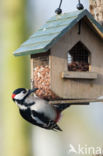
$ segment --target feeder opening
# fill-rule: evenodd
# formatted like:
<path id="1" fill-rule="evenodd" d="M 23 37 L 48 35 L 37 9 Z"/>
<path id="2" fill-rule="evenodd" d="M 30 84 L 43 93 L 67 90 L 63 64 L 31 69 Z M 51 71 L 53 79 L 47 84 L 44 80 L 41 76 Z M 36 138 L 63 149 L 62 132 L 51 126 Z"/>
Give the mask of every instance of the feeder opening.
<path id="1" fill-rule="evenodd" d="M 88 49 L 87 49 L 83 43 L 79 42 L 68 52 L 68 71 L 81 71 L 79 72 L 83 71 L 87 72 L 85 71 L 90 71 L 90 53 Z"/>

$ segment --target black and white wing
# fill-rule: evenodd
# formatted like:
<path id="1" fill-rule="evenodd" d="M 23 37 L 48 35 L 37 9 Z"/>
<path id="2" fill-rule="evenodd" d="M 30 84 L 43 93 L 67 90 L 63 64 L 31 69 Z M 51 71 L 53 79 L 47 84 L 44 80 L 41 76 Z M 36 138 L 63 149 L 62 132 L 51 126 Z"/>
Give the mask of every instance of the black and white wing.
<path id="1" fill-rule="evenodd" d="M 35 111 L 32 111 L 31 114 L 31 116 L 34 122 L 34 124 L 40 127 L 47 129 L 58 130 L 62 131 L 58 125 L 56 124 L 57 123 L 51 120 L 42 113 L 39 112 L 39 113 Z M 32 123 L 33 123 L 33 122 L 32 121 Z"/>

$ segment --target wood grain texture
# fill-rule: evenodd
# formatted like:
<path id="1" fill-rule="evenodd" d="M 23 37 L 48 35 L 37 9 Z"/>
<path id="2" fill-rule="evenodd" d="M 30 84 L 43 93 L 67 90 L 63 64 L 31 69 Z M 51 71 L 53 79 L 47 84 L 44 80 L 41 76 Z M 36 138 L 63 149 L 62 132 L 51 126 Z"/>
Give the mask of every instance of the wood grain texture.
<path id="1" fill-rule="evenodd" d="M 51 70 L 50 69 L 51 86 L 51 90 L 59 96 L 65 99 L 69 98 L 74 99 L 82 98 L 80 99 L 87 98 L 96 98 L 103 95 L 103 65 L 102 61 L 103 57 L 103 45 L 102 41 L 95 33 L 95 32 L 90 29 L 86 23 L 85 25 L 85 21 L 82 21 L 81 35 L 78 35 L 78 24 L 65 34 L 51 49 L 51 51 L 50 62 L 49 62 Z M 88 48 L 91 53 L 91 72 L 97 73 L 98 74 L 98 78 L 93 80 L 85 79 L 63 79 L 61 78 L 61 74 L 63 71 L 65 72 L 69 71 L 67 69 L 67 53 L 78 41 L 80 41 Z"/>
<path id="2" fill-rule="evenodd" d="M 26 41 L 14 52 L 15 57 L 16 56 L 28 55 L 35 54 L 39 54 L 48 51 L 59 39 L 75 26 L 78 22 L 86 17 L 88 20 L 87 24 L 90 23 L 91 23 L 91 29 L 95 29 L 96 34 L 101 38 L 103 39 L 103 29 L 101 25 L 97 22 L 89 12 L 85 9 L 85 10 L 69 12 L 70 13 L 65 13 L 58 16 L 59 15 L 56 15 L 51 18 L 36 32 Z"/>
<path id="3" fill-rule="evenodd" d="M 103 99 L 86 99 L 80 100 L 82 99 L 77 99 L 75 100 L 61 100 L 49 101 L 49 104 L 62 104 L 66 105 L 64 104 L 78 105 L 83 105 L 81 104 L 87 105 L 91 102 L 92 103 L 99 102 L 103 102 Z"/>
<path id="4" fill-rule="evenodd" d="M 62 78 L 67 79 L 97 79 L 97 73 L 93 72 L 77 72 L 65 71 L 67 72 L 62 72 L 61 75 Z"/>

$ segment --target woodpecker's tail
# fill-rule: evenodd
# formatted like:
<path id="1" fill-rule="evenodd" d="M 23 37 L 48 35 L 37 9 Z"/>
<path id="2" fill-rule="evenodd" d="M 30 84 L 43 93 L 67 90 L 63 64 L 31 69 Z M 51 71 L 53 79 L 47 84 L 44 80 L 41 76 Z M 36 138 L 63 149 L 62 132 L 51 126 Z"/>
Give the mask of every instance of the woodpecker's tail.
<path id="1" fill-rule="evenodd" d="M 66 103 L 62 104 L 55 104 L 53 105 L 57 111 L 61 112 L 67 108 L 70 107 L 70 104 L 64 104 Z"/>
<path id="2" fill-rule="evenodd" d="M 58 131 L 62 131 L 62 129 L 56 124 L 54 128 L 52 129 L 55 131 L 60 130 Z"/>

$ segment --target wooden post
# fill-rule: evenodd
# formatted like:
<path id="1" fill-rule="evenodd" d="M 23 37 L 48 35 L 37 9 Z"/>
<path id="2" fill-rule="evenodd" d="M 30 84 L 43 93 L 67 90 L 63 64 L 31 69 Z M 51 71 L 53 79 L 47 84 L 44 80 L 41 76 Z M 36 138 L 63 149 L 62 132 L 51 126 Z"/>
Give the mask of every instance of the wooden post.
<path id="1" fill-rule="evenodd" d="M 103 0 L 89 0 L 90 5 L 89 9 L 90 7 L 90 11 L 91 13 L 98 22 L 102 25 L 103 25 Z"/>
<path id="2" fill-rule="evenodd" d="M 34 78 L 33 65 L 33 58 L 31 56 L 31 90 L 34 86 Z"/>

